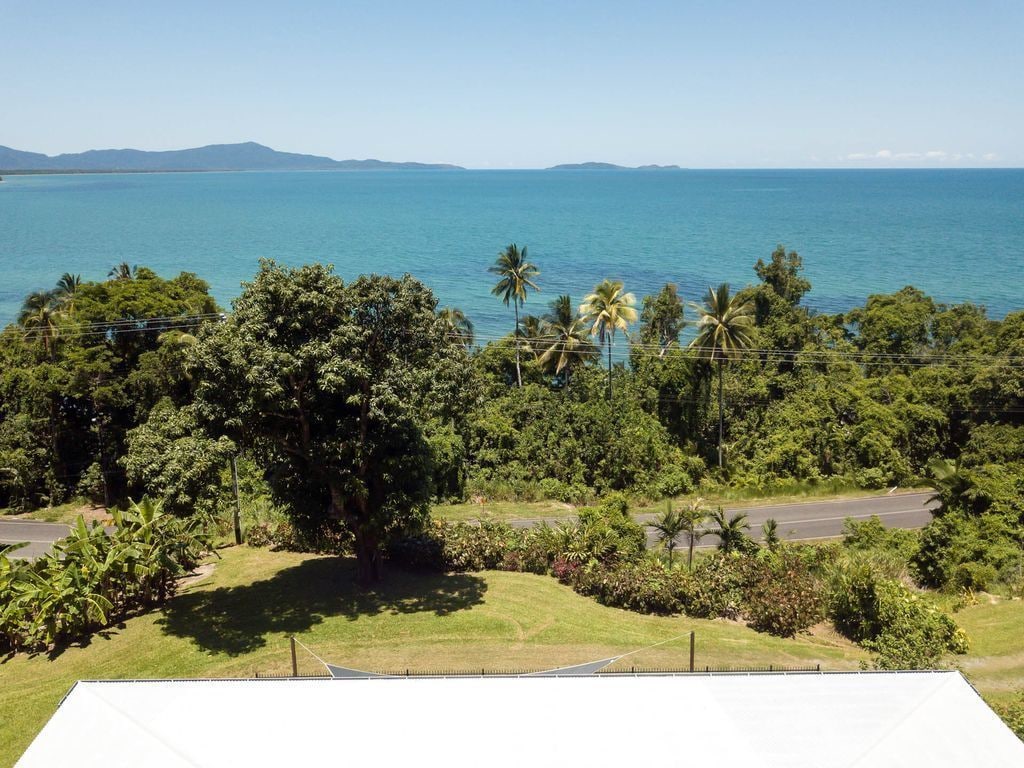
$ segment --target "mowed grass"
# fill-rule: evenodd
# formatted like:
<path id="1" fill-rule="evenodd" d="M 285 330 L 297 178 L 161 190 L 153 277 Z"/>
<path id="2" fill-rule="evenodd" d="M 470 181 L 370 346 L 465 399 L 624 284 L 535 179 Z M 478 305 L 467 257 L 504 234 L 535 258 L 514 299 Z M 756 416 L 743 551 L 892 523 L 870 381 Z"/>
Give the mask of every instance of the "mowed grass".
<path id="1" fill-rule="evenodd" d="M 543 576 L 498 572 L 430 576 L 391 570 L 381 588 L 363 595 L 353 587 L 351 562 L 336 558 L 273 552 L 243 547 L 223 550 L 211 575 L 185 589 L 162 610 L 129 619 L 124 625 L 93 637 L 86 646 L 69 648 L 54 656 L 20 654 L 0 663 L 0 765 L 12 765 L 56 708 L 59 700 L 76 680 L 104 678 L 227 677 L 290 672 L 289 636 L 294 635 L 330 662 L 368 670 L 505 669 L 541 669 L 598 659 L 638 649 L 695 630 L 699 666 L 806 665 L 821 664 L 823 669 L 852 669 L 865 654 L 827 629 L 790 641 L 763 635 L 731 622 L 645 616 L 602 606 Z M 684 667 L 688 662 L 688 642 L 685 638 L 632 656 L 619 665 Z M 312 674 L 324 671 L 315 659 L 300 650 L 300 673 Z"/>
<path id="2" fill-rule="evenodd" d="M 977 603 L 961 610 L 954 616 L 971 640 L 970 653 L 960 659 L 958 665 L 990 703 L 1005 702 L 1012 698 L 1015 691 L 1024 690 L 1024 601 L 1003 599 L 982 595 Z"/>
<path id="3" fill-rule="evenodd" d="M 329 661 L 366 670 L 394 671 L 543 669 L 621 654 L 684 635 L 677 640 L 627 657 L 617 667 L 685 667 L 688 663 L 688 631 L 696 631 L 698 667 L 801 666 L 820 664 L 823 670 L 856 669 L 868 655 L 824 625 L 791 640 L 759 634 L 735 622 L 647 616 L 606 607 L 576 594 L 550 577 L 500 572 L 442 575 L 415 574 L 392 569 L 379 589 L 363 594 L 354 588 L 349 560 L 238 547 L 222 550 L 211 575 L 187 587 L 162 610 L 132 618 L 120 626 L 55 655 L 17 655 L 0 663 L 0 765 L 13 765 L 75 680 L 103 678 L 237 677 L 290 672 L 289 636 L 293 635 Z M 956 617 L 972 637 L 972 654 L 957 660 L 982 692 L 996 702 L 1024 683 L 1024 655 L 1020 640 L 1024 623 L 1024 602 L 985 602 L 967 608 Z M 317 660 L 300 649 L 299 674 L 322 673 Z"/>

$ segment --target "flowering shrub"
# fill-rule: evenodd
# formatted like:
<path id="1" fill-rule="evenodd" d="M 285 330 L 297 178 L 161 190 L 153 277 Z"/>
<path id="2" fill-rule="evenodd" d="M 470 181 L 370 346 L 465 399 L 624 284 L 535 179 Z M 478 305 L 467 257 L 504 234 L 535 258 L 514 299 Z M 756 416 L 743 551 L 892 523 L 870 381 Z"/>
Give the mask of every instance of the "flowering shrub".
<path id="1" fill-rule="evenodd" d="M 746 595 L 746 617 L 751 627 L 757 630 L 784 637 L 790 637 L 811 626 L 823 617 L 822 585 L 799 555 L 784 550 L 776 554 L 758 561 L 754 567 L 751 580 Z"/>

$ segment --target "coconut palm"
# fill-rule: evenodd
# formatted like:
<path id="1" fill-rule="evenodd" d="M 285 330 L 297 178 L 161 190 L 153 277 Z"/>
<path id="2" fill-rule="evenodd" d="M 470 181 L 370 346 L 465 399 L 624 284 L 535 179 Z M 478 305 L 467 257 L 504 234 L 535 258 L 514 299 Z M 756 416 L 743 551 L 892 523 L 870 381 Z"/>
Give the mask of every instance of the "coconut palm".
<path id="1" fill-rule="evenodd" d="M 590 331 L 591 335 L 597 337 L 601 344 L 606 344 L 608 356 L 608 397 L 612 399 L 612 372 L 611 349 L 616 331 L 620 330 L 628 334 L 629 324 L 637 321 L 636 299 L 633 294 L 623 292 L 623 282 L 606 279 L 595 287 L 594 292 L 587 296 L 579 309 L 580 313 L 591 327 Z"/>
<path id="2" fill-rule="evenodd" d="M 74 275 L 70 273 L 64 273 L 58 281 L 53 294 L 58 305 L 70 312 L 73 312 L 75 300 L 79 289 L 81 285 L 81 279 L 80 275 Z"/>
<path id="3" fill-rule="evenodd" d="M 540 273 L 536 266 L 527 261 L 527 246 L 520 250 L 514 242 L 500 252 L 494 265 L 488 271 L 499 276 L 499 280 L 492 289 L 492 294 L 501 298 L 505 305 L 513 304 L 515 312 L 515 334 L 519 332 L 519 308 L 526 301 L 528 289 L 539 290 L 535 280 Z M 515 346 L 517 385 L 522 387 L 519 347 L 517 340 Z"/>
<path id="4" fill-rule="evenodd" d="M 472 347 L 475 338 L 474 327 L 471 321 L 459 308 L 445 307 L 439 311 L 438 315 L 449 336 L 456 339 L 466 347 Z"/>
<path id="5" fill-rule="evenodd" d="M 718 403 L 719 407 L 718 432 L 718 467 L 723 467 L 724 405 L 722 392 L 723 370 L 725 362 L 734 359 L 745 349 L 751 347 L 754 322 L 754 312 L 748 296 L 730 295 L 729 283 L 722 283 L 717 289 L 709 288 L 703 306 L 695 306 L 700 316 L 698 323 L 698 334 L 690 344 L 704 358 L 718 365 Z"/>
<path id="6" fill-rule="evenodd" d="M 740 512 L 727 519 L 722 508 L 718 507 L 716 511 L 712 514 L 710 520 L 714 527 L 708 532 L 719 537 L 719 549 L 725 553 L 730 553 L 744 548 L 749 539 L 746 532 L 751 527 L 747 521 L 747 514 Z"/>
<path id="7" fill-rule="evenodd" d="M 670 567 L 673 562 L 673 557 L 678 537 L 687 530 L 686 523 L 684 516 L 672 510 L 672 502 L 668 500 L 665 512 L 654 519 L 649 524 L 654 530 L 658 539 L 665 547 L 668 553 Z"/>
<path id="8" fill-rule="evenodd" d="M 119 280 L 132 280 L 138 268 L 130 265 L 126 262 L 122 262 L 112 267 L 108 274 L 108 278 Z"/>
<path id="9" fill-rule="evenodd" d="M 516 335 L 517 339 L 521 339 L 524 346 L 532 351 L 536 357 L 543 345 L 543 341 L 547 333 L 547 325 L 543 318 L 531 314 L 522 317 Z"/>
<path id="10" fill-rule="evenodd" d="M 41 291 L 33 293 L 26 297 L 18 317 L 19 323 L 24 329 L 41 338 L 46 356 L 52 358 L 59 329 L 59 323 L 61 312 L 56 303 L 54 292 Z"/>
<path id="11" fill-rule="evenodd" d="M 566 387 L 569 386 L 573 370 L 580 367 L 588 361 L 599 357 L 599 351 L 590 340 L 585 321 L 575 313 L 570 296 L 562 295 L 551 302 L 551 310 L 546 316 L 546 335 L 544 350 L 540 357 L 540 362 L 546 371 L 556 376 L 562 376 Z"/>

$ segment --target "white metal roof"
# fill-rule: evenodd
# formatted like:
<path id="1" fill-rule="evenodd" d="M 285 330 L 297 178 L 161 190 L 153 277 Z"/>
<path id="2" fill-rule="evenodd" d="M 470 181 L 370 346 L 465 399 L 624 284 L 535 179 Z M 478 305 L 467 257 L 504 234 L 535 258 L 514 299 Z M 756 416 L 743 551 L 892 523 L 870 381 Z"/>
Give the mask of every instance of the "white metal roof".
<path id="1" fill-rule="evenodd" d="M 119 767 L 354 765 L 537 768 L 712 765 L 798 768 L 916 766 L 963 768 L 970 766 L 1024 766 L 1024 747 L 958 672 L 895 673 L 541 677 L 219 680 L 78 682 L 17 765 L 23 768 L 40 766 Z"/>

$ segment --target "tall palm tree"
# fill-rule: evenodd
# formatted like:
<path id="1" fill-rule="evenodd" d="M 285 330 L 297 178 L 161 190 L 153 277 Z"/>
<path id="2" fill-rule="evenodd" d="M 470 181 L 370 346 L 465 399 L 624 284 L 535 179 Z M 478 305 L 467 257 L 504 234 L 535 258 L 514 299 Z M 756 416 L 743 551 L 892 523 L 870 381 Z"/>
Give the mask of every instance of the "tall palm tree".
<path id="1" fill-rule="evenodd" d="M 467 348 L 473 346 L 475 336 L 474 327 L 472 323 L 461 309 L 450 307 L 445 307 L 439 311 L 438 315 L 449 336 L 456 339 Z"/>
<path id="2" fill-rule="evenodd" d="M 700 527 L 708 520 L 708 510 L 705 505 L 703 498 L 698 497 L 687 504 L 680 513 L 684 526 L 684 530 L 688 535 L 688 569 L 692 570 L 693 557 L 695 545 L 707 532 Z"/>
<path id="3" fill-rule="evenodd" d="M 607 345 L 608 361 L 608 397 L 612 399 L 612 372 L 611 349 L 616 331 L 620 330 L 628 334 L 629 324 L 637 321 L 636 299 L 633 294 L 623 292 L 623 282 L 606 279 L 595 287 L 594 292 L 585 298 L 579 309 L 580 313 L 591 326 L 590 333 L 599 339 L 600 343 Z"/>
<path id="4" fill-rule="evenodd" d="M 528 289 L 540 290 L 534 281 L 540 273 L 536 266 L 527 260 L 527 247 L 525 246 L 520 250 L 515 243 L 511 243 L 504 251 L 500 252 L 495 263 L 488 271 L 499 276 L 499 280 L 492 289 L 492 294 L 501 298 L 505 305 L 513 304 L 515 312 L 515 333 L 519 332 L 519 308 L 526 301 Z M 518 340 L 515 340 L 515 349 L 517 385 L 522 387 L 522 381 Z"/>
<path id="5" fill-rule="evenodd" d="M 753 342 L 754 308 L 748 296 L 730 295 L 729 283 L 722 283 L 717 289 L 709 288 L 703 306 L 695 306 L 700 316 L 698 323 L 698 334 L 689 345 L 694 348 L 705 358 L 718 366 L 718 403 L 719 407 L 718 432 L 718 467 L 723 467 L 724 417 L 723 386 L 723 368 L 726 361 L 734 359 Z"/>
<path id="6" fill-rule="evenodd" d="M 58 281 L 53 294 L 58 305 L 70 312 L 73 312 L 76 297 L 81 284 L 81 279 L 80 275 L 68 273 L 64 273 Z"/>
<path id="7" fill-rule="evenodd" d="M 673 557 L 678 537 L 687 530 L 684 517 L 673 510 L 671 500 L 667 502 L 666 511 L 649 523 L 650 527 L 653 528 L 659 541 L 664 545 L 668 553 L 670 567 L 673 562 Z"/>
<path id="8" fill-rule="evenodd" d="M 576 314 L 569 295 L 562 295 L 551 302 L 551 310 L 546 316 L 546 337 L 544 350 L 540 357 L 540 362 L 546 371 L 556 376 L 562 376 L 566 387 L 568 388 L 573 370 L 580 367 L 588 361 L 599 357 L 599 351 L 590 340 L 585 321 Z"/>
<path id="9" fill-rule="evenodd" d="M 112 267 L 108 274 L 108 278 L 119 280 L 132 280 L 138 268 L 130 265 L 126 262 L 122 262 Z"/>
<path id="10" fill-rule="evenodd" d="M 749 538 L 745 532 L 751 527 L 747 521 L 747 514 L 740 512 L 727 519 L 722 508 L 718 507 L 716 511 L 712 514 L 710 520 L 716 526 L 708 532 L 719 537 L 719 549 L 726 554 L 743 548 Z"/>
<path id="11" fill-rule="evenodd" d="M 41 338 L 46 356 L 52 359 L 59 330 L 60 310 L 56 303 L 54 292 L 41 291 L 33 293 L 26 297 L 18 317 L 18 321 L 21 326 Z"/>

